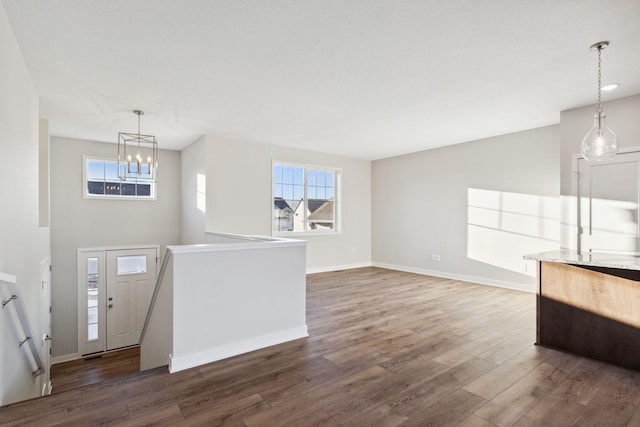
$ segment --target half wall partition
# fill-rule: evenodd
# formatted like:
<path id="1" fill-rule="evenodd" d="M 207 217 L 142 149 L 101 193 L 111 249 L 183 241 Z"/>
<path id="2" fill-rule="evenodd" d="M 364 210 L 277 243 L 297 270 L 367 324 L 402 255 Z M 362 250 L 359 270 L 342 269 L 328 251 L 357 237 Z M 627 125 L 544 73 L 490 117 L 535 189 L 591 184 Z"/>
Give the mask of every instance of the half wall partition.
<path id="1" fill-rule="evenodd" d="M 172 373 L 251 351 L 308 336 L 306 321 L 306 241 L 248 236 L 218 236 L 213 244 L 174 246 L 167 247 L 158 283 L 141 342 L 141 371 L 167 365 Z"/>

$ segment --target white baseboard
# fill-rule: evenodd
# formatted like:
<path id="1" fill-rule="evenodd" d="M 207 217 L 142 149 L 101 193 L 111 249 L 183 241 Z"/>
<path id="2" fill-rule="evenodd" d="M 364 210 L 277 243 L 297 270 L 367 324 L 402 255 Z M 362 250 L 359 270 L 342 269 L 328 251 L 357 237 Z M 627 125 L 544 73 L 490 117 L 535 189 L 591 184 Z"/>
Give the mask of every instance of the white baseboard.
<path id="1" fill-rule="evenodd" d="M 306 270 L 306 274 L 311 274 L 327 272 L 359 268 L 368 267 L 372 266 L 372 262 L 364 262 L 362 263 L 358 263 L 337 265 L 324 267 L 312 268 Z"/>
<path id="2" fill-rule="evenodd" d="M 491 279 L 475 276 L 462 275 L 453 273 L 406 266 L 397 265 L 377 262 L 373 262 L 372 265 L 376 267 L 431 276 L 448 279 L 463 281 L 472 283 L 504 288 L 532 293 L 536 293 L 536 288 L 534 284 L 526 284 L 514 282 Z"/>
<path id="3" fill-rule="evenodd" d="M 50 395 L 52 391 L 52 385 L 51 381 L 45 382 L 47 383 L 42 384 L 41 396 L 43 396 Z"/>
<path id="4" fill-rule="evenodd" d="M 200 352 L 177 357 L 171 356 L 169 362 L 169 372 L 173 373 L 188 369 L 249 352 L 305 337 L 308 337 L 308 330 L 306 325 L 299 327 L 253 338 L 226 345 L 211 348 Z"/>
<path id="5" fill-rule="evenodd" d="M 61 363 L 79 359 L 82 357 L 79 353 L 71 353 L 73 354 L 69 354 L 60 356 L 52 357 L 51 360 L 51 364 L 53 365 Z"/>

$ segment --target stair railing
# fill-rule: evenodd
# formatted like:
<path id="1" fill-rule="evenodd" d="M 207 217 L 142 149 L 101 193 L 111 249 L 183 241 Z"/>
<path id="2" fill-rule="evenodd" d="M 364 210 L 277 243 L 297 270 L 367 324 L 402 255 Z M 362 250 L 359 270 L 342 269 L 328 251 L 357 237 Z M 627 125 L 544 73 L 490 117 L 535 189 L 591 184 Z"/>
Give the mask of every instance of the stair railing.
<path id="1" fill-rule="evenodd" d="M 9 297 L 5 298 L 5 293 L 0 292 L 0 296 L 2 296 L 2 310 L 9 310 L 12 305 L 14 314 L 11 316 L 14 320 L 15 324 L 20 326 L 22 334 L 17 329 L 17 334 L 19 337 L 19 342 L 15 344 L 21 349 L 25 347 L 31 351 L 25 352 L 31 365 L 33 378 L 46 372 L 45 371 L 38 347 L 33 335 L 28 316 L 17 282 L 16 276 L 0 273 L 0 284 L 1 288 L 7 289 Z"/>
<path id="2" fill-rule="evenodd" d="M 155 284 L 154 289 L 145 320 L 145 321 L 139 342 L 139 344 L 142 344 L 145 335 L 150 321 L 151 316 L 158 294 L 168 262 L 170 258 L 171 253 L 169 249 L 165 248 L 162 260 Z"/>

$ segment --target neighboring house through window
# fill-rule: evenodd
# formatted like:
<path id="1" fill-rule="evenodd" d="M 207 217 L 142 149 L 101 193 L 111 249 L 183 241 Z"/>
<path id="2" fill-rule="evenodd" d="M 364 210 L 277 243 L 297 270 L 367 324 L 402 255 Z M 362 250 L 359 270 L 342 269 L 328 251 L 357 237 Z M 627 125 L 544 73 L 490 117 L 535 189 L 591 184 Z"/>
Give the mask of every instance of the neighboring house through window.
<path id="1" fill-rule="evenodd" d="M 300 165 L 282 162 L 273 162 L 273 208 L 272 229 L 274 234 L 292 232 L 335 232 L 339 230 L 338 217 L 337 212 L 340 175 L 340 169 L 316 166 Z"/>
<path id="2" fill-rule="evenodd" d="M 150 174 L 141 174 L 139 175 L 135 173 L 127 174 L 126 180 L 121 180 L 118 176 L 118 165 L 115 160 L 83 157 L 83 196 L 86 198 L 107 198 L 130 199 L 142 199 L 151 200 L 155 199 L 155 184 Z"/>

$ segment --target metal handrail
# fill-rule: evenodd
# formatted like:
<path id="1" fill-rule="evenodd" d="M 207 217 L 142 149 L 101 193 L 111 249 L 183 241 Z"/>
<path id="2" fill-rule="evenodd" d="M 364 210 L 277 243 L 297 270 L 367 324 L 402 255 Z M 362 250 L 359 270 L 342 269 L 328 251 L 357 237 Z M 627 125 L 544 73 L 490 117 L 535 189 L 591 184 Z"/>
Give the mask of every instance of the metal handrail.
<path id="1" fill-rule="evenodd" d="M 32 376 L 37 377 L 45 372 L 44 365 L 35 341 L 33 335 L 28 316 L 17 282 L 16 276 L 0 273 L 0 285 L 4 285 L 9 291 L 10 297 L 5 300 L 2 293 L 2 310 L 7 309 L 11 302 L 12 303 L 24 336 L 17 344 L 20 349 L 25 343 L 28 344 L 36 369 L 32 372 Z"/>
<path id="2" fill-rule="evenodd" d="M 145 320 L 145 321 L 139 342 L 139 344 L 142 344 L 145 335 L 149 324 L 151 316 L 158 294 L 159 290 L 168 262 L 171 253 L 169 249 L 165 248 L 163 255 L 163 257 L 157 277 L 154 289 Z"/>

